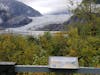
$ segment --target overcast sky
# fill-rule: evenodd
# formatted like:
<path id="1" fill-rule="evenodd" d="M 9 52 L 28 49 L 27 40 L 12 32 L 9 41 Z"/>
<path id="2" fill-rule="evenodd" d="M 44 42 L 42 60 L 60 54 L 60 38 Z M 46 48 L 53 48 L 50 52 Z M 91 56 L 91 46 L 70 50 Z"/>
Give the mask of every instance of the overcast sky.
<path id="1" fill-rule="evenodd" d="M 71 9 L 75 9 L 77 7 L 77 3 L 81 4 L 80 3 L 83 1 L 81 0 L 18 0 L 28 5 L 29 6 L 30 6 L 35 9 L 42 13 L 43 14 L 51 13 L 52 12 L 56 12 L 67 11 L 67 10 L 70 6 Z M 71 4 L 70 1 L 72 1 L 72 5 L 69 4 Z"/>

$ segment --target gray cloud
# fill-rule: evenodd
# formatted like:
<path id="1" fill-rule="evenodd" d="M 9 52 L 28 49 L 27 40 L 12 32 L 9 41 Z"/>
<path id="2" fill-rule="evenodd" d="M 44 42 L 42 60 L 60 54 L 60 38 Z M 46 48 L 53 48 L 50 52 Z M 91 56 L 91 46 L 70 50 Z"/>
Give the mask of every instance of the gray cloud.
<path id="1" fill-rule="evenodd" d="M 77 7 L 77 3 L 81 3 L 82 2 L 82 0 L 71 0 L 72 1 L 72 3 L 70 2 L 70 0 L 19 0 L 19 1 L 22 1 L 24 3 L 41 12 L 42 14 L 46 14 L 51 12 L 61 12 L 61 11 L 67 11 L 68 9 L 75 9 Z M 71 5 L 72 4 L 72 5 Z"/>

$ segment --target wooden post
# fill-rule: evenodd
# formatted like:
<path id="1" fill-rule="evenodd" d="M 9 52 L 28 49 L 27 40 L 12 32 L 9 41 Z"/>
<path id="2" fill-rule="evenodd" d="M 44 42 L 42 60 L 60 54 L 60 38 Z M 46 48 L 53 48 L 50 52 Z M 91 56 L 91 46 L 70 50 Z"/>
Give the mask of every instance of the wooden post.
<path id="1" fill-rule="evenodd" d="M 15 68 L 16 63 L 12 62 L 0 62 L 0 75 L 16 75 Z"/>

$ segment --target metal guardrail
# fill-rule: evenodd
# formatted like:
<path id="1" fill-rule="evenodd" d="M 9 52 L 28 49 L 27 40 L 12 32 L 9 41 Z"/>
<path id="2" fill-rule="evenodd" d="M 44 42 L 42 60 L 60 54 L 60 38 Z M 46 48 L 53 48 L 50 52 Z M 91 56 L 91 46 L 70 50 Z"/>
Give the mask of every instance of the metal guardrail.
<path id="1" fill-rule="evenodd" d="M 79 69 L 52 69 L 47 67 L 49 66 L 40 66 L 26 65 L 16 65 L 15 67 L 15 71 L 18 72 L 59 72 L 72 73 L 73 74 L 74 73 L 87 74 L 100 74 L 100 68 L 84 67 L 80 67 Z"/>
<path id="2" fill-rule="evenodd" d="M 96 74 L 100 75 L 100 68 L 86 67 L 81 67 L 78 69 L 52 69 L 47 67 L 49 66 L 41 66 L 27 65 L 17 65 L 14 63 L 6 63 L 2 62 L 4 63 L 0 63 L 0 75 L 16 75 L 16 73 L 25 72 L 53 72 L 62 73 L 71 74 L 75 73 L 84 74 L 92 74 L 92 75 Z"/>

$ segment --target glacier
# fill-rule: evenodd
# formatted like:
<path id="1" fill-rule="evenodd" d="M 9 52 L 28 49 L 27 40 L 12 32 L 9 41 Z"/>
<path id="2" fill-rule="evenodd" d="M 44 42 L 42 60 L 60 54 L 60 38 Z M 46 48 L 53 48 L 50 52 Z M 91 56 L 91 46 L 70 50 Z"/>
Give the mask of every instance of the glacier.
<path id="1" fill-rule="evenodd" d="M 32 22 L 24 26 L 15 28 L 9 28 L 6 30 L 15 31 L 36 31 L 38 28 L 42 28 L 49 25 L 50 24 L 62 24 L 67 21 L 69 20 L 69 18 L 74 14 L 69 14 L 71 15 L 67 14 L 69 15 L 63 14 L 59 15 L 48 15 L 40 17 L 30 17 L 32 20 Z"/>

